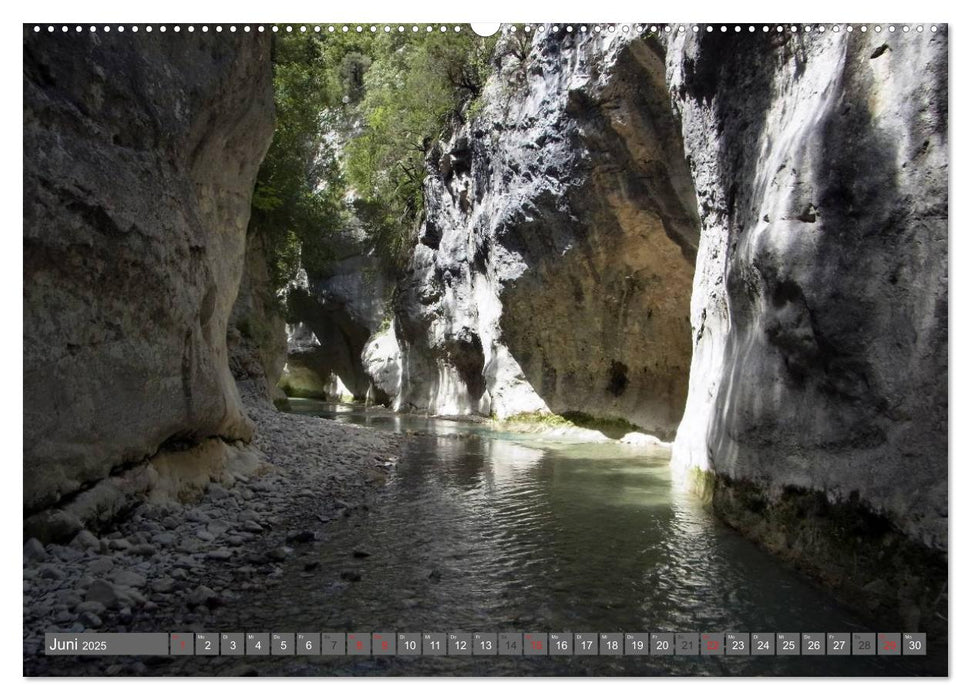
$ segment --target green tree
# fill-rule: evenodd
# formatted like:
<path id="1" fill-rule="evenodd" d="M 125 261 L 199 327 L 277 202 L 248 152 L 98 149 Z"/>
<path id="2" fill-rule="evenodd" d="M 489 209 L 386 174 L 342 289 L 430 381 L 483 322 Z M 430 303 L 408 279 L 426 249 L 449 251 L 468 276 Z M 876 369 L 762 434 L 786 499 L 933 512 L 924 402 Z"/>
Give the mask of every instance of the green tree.
<path id="1" fill-rule="evenodd" d="M 495 43 L 468 32 L 435 32 L 417 35 L 403 33 L 359 34 L 355 32 L 325 34 L 296 34 L 274 37 L 274 79 L 277 120 L 275 136 L 260 171 L 254 196 L 252 222 L 267 238 L 275 284 L 279 286 L 291 279 L 301 264 L 311 273 L 322 271 L 341 252 L 334 250 L 337 234 L 347 226 L 352 213 L 360 220 L 372 248 L 393 273 L 407 258 L 411 245 L 411 234 L 422 211 L 426 152 L 452 120 L 465 120 L 470 104 L 481 95 Z"/>
<path id="2" fill-rule="evenodd" d="M 327 131 L 326 112 L 338 99 L 333 77 L 327 69 L 326 58 L 317 39 L 311 36 L 292 35 L 278 38 L 274 46 L 274 84 L 277 121 L 273 140 L 259 172 L 253 198 L 252 224 L 266 238 L 274 284 L 280 286 L 293 277 L 300 263 L 309 268 L 321 268 L 332 256 L 327 240 L 328 232 L 340 227 L 346 216 L 342 201 L 344 189 L 343 175 L 334 148 L 322 138 Z"/>
<path id="3" fill-rule="evenodd" d="M 485 40 L 470 33 L 436 33 L 417 38 L 395 35 L 377 37 L 372 47 L 372 62 L 364 78 L 364 95 L 360 107 L 364 129 L 347 147 L 347 177 L 356 194 L 355 211 L 387 263 L 393 268 L 399 266 L 410 250 L 410 234 L 423 208 L 422 187 L 426 173 L 424 161 L 431 142 L 440 137 L 450 119 L 463 120 L 463 109 L 479 96 L 487 76 L 494 41 Z"/>

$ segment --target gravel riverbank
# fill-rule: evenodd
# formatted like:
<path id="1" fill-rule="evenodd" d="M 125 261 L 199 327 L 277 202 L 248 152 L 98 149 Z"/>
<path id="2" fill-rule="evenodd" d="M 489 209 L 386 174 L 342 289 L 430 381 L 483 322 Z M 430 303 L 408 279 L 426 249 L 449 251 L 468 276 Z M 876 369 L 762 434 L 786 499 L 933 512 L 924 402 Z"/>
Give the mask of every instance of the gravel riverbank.
<path id="1" fill-rule="evenodd" d="M 230 474 L 222 483 L 211 483 L 199 502 L 142 502 L 111 530 L 97 535 L 84 530 L 68 545 L 42 545 L 34 539 L 24 545 L 23 586 L 23 642 L 25 675 L 73 675 L 156 674 L 158 659 L 118 657 L 45 657 L 42 647 L 45 631 L 204 631 L 217 610 L 233 606 L 248 592 L 281 579 L 284 561 L 299 556 L 325 534 L 329 522 L 368 507 L 369 495 L 382 486 L 396 462 L 404 437 L 318 418 L 278 412 L 265 404 L 250 403 L 248 410 L 258 429 L 251 448 L 259 451 L 260 465 L 254 472 Z"/>

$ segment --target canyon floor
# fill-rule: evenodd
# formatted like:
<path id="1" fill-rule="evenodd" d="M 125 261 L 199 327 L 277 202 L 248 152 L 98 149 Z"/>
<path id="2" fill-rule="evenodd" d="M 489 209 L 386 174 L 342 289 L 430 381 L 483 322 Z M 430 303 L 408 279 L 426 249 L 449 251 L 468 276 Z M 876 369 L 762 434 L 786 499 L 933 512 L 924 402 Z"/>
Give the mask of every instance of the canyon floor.
<path id="1" fill-rule="evenodd" d="M 30 539 L 24 549 L 23 588 L 24 675 L 154 675 L 172 672 L 158 666 L 169 664 L 173 658 L 51 658 L 42 654 L 45 631 L 190 631 L 206 629 L 215 611 L 255 588 L 271 588 L 282 580 L 284 562 L 305 556 L 326 533 L 329 522 L 367 508 L 368 496 L 381 486 L 395 463 L 402 436 L 281 412 L 254 401 L 247 404 L 250 416 L 258 426 L 253 445 L 265 459 L 259 472 L 250 476 L 237 475 L 231 488 L 213 482 L 198 503 L 143 503 L 100 537 L 85 530 L 68 545 L 43 545 Z M 246 670 L 224 668 L 242 661 L 224 657 L 215 666 L 234 676 Z M 306 566 L 309 574 L 315 565 L 310 557 Z M 353 578 L 351 567 L 343 576 Z"/>

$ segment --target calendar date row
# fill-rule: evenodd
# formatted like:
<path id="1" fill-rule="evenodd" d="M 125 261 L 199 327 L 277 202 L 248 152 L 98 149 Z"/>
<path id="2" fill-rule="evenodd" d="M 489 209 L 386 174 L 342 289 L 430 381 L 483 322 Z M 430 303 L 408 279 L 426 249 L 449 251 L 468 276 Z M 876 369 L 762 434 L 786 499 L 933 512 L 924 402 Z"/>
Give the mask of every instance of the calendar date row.
<path id="1" fill-rule="evenodd" d="M 180 655 L 203 656 L 624 656 L 855 656 L 863 655 L 922 656 L 927 654 L 926 633 L 814 632 L 731 632 L 709 633 L 653 632 L 299 632 L 60 633 L 45 634 L 45 654 L 50 655 Z"/>

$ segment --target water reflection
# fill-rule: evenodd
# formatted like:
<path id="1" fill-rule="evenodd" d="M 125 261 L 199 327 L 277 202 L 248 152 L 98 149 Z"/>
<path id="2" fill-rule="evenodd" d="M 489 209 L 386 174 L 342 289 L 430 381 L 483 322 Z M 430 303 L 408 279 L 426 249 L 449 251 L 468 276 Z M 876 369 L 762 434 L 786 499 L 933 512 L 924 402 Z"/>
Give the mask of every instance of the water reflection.
<path id="1" fill-rule="evenodd" d="M 615 443 L 587 444 L 492 432 L 487 425 L 439 420 L 309 402 L 293 402 L 295 411 L 417 435 L 408 441 L 393 477 L 367 514 L 329 524 L 326 540 L 302 557 L 285 563 L 286 593 L 250 608 L 246 627 L 296 628 L 418 631 L 491 630 L 602 631 L 872 631 L 871 623 L 846 612 L 811 584 L 717 522 L 696 501 L 673 487 L 665 450 L 646 452 Z M 546 660 L 560 666 L 528 671 L 521 660 L 382 660 L 376 668 L 411 668 L 414 672 L 705 673 L 791 673 L 858 674 L 920 671 L 920 661 L 876 659 L 801 659 L 797 658 L 696 660 L 648 658 Z M 344 662 L 343 668 L 367 673 L 373 661 Z M 339 574 L 353 568 L 361 580 L 349 583 Z M 370 554 L 364 559 L 352 559 L 353 549 Z"/>

